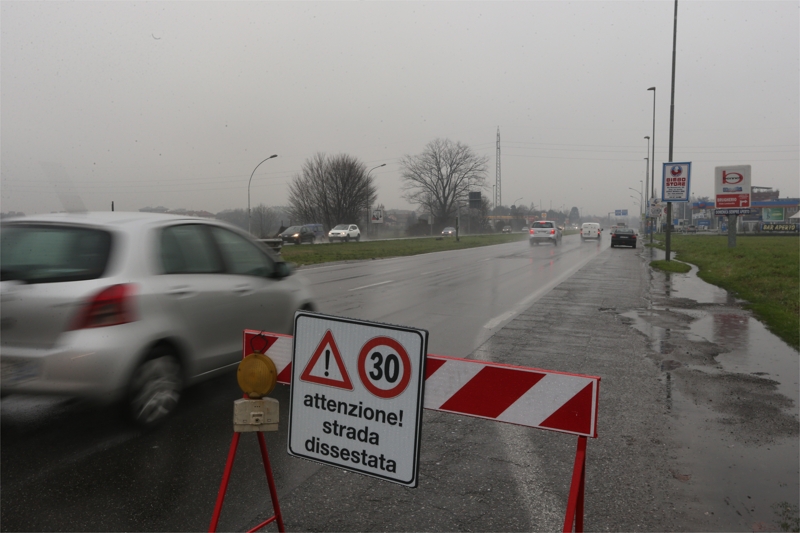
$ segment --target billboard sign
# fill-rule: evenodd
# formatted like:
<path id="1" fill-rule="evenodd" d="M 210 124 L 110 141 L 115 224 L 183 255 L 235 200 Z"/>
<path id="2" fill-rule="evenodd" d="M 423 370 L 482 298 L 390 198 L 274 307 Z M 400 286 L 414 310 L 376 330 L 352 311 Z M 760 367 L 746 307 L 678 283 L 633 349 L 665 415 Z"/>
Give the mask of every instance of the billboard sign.
<path id="1" fill-rule="evenodd" d="M 384 214 L 382 209 L 373 209 L 370 223 L 375 224 L 382 224 L 384 221 Z"/>
<path id="2" fill-rule="evenodd" d="M 689 202 L 690 196 L 691 162 L 668 162 L 663 164 L 662 173 L 662 201 L 669 202 Z"/>
<path id="3" fill-rule="evenodd" d="M 620 210 L 615 210 L 615 216 L 628 216 L 628 211 L 627 209 L 624 209 Z"/>
<path id="4" fill-rule="evenodd" d="M 784 219 L 784 208 L 768 207 L 770 208 L 762 208 L 762 220 L 765 222 L 782 222 Z"/>
<path id="5" fill-rule="evenodd" d="M 723 209 L 749 208 L 751 199 L 751 165 L 731 165 L 729 166 L 721 166 L 715 167 L 714 179 L 715 183 L 716 207 Z"/>

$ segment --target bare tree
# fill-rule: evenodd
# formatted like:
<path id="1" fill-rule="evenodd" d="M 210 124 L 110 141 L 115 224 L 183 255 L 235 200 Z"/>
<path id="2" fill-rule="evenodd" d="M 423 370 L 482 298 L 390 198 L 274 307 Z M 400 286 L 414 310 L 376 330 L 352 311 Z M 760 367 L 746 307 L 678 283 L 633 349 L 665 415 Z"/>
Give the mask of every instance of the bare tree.
<path id="1" fill-rule="evenodd" d="M 465 201 L 469 192 L 485 187 L 488 157 L 475 154 L 469 147 L 459 142 L 453 142 L 448 139 L 436 139 L 427 144 L 422 154 L 412 156 L 406 155 L 401 158 L 403 188 L 406 192 L 404 196 L 410 203 L 420 205 L 424 212 L 432 213 L 438 226 L 449 223 L 457 213 L 458 201 Z"/>
<path id="2" fill-rule="evenodd" d="M 265 238 L 275 233 L 278 226 L 278 215 L 274 209 L 266 206 L 263 203 L 252 209 L 252 224 L 253 234 L 259 238 Z"/>
<path id="3" fill-rule="evenodd" d="M 322 223 L 327 230 L 340 223 L 355 223 L 377 198 L 377 189 L 372 178 L 367 175 L 365 165 L 352 156 L 344 154 L 329 157 L 322 153 L 318 153 L 305 162 L 301 174 L 294 177 L 289 186 L 290 214 L 297 223 Z"/>

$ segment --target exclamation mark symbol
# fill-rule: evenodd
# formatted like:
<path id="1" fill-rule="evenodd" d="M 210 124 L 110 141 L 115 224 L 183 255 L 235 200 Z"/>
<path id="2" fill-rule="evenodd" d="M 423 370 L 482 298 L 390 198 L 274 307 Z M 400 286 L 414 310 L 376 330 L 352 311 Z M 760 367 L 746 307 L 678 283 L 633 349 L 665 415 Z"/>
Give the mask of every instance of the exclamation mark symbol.
<path id="1" fill-rule="evenodd" d="M 399 413 L 399 426 L 402 427 L 403 414 L 403 410 L 400 410 Z"/>
<path id="2" fill-rule="evenodd" d="M 325 376 L 328 376 L 329 374 L 328 370 L 329 366 L 330 356 L 330 350 L 326 349 L 325 352 Z M 402 414 L 401 417 L 402 419 Z"/>

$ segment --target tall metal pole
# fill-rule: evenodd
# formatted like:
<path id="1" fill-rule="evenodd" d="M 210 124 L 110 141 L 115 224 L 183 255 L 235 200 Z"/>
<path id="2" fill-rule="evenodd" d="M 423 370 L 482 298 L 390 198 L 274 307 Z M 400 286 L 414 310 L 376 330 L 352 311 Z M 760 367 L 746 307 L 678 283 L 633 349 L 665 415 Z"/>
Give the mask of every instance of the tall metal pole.
<path id="1" fill-rule="evenodd" d="M 248 223 L 248 233 L 252 233 L 251 230 L 251 220 L 250 197 L 250 185 L 252 181 L 253 176 L 256 170 L 261 164 L 270 159 L 277 157 L 277 153 L 267 158 L 262 161 L 256 166 L 251 174 L 250 179 L 248 183 L 248 207 L 247 211 Z"/>
<path id="2" fill-rule="evenodd" d="M 650 165 L 650 136 L 643 137 L 648 141 L 647 153 L 647 157 L 645 157 L 646 163 L 646 177 L 644 190 L 644 194 L 648 197 L 647 208 L 645 215 L 646 220 L 645 231 L 649 229 L 651 230 L 651 243 L 652 241 L 652 232 L 649 209 L 650 189 L 649 167 Z"/>
<path id="3" fill-rule="evenodd" d="M 674 121 L 674 107 L 675 85 L 676 55 L 677 20 L 678 6 L 678 0 L 674 1 L 674 19 L 673 38 L 672 61 L 671 99 L 670 108 L 669 145 L 668 161 L 673 162 L 673 143 Z M 666 261 L 670 261 L 671 243 L 672 204 L 672 202 L 667 202 L 667 216 L 666 239 Z"/>
<path id="4" fill-rule="evenodd" d="M 654 170 L 655 156 L 655 121 L 656 99 L 656 87 L 650 87 L 647 91 L 653 90 L 653 100 L 652 141 L 651 168 L 651 198 L 655 198 L 655 174 Z M 651 230 L 650 242 L 653 243 L 653 234 L 655 231 L 655 224 L 658 223 L 654 221 L 654 226 Z"/>
<path id="5" fill-rule="evenodd" d="M 497 209 L 501 204 L 501 157 L 500 136 L 499 125 L 497 129 L 496 152 L 496 180 L 495 201 L 495 205 Z M 495 210 L 495 215 L 497 212 Z"/>

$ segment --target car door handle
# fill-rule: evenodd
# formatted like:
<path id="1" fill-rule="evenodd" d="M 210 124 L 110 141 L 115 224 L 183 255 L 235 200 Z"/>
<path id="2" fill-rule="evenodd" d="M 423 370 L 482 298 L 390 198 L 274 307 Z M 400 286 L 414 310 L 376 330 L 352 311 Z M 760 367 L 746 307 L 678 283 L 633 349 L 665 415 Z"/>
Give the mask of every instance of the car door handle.
<path id="1" fill-rule="evenodd" d="M 234 291 L 236 294 L 243 295 L 250 293 L 254 290 L 253 289 L 252 285 L 248 284 L 241 284 L 234 287 Z"/>
<path id="2" fill-rule="evenodd" d="M 185 286 L 176 286 L 170 288 L 166 291 L 168 295 L 174 296 L 180 298 L 185 298 L 193 295 L 194 293 L 189 286 L 183 285 Z"/>

